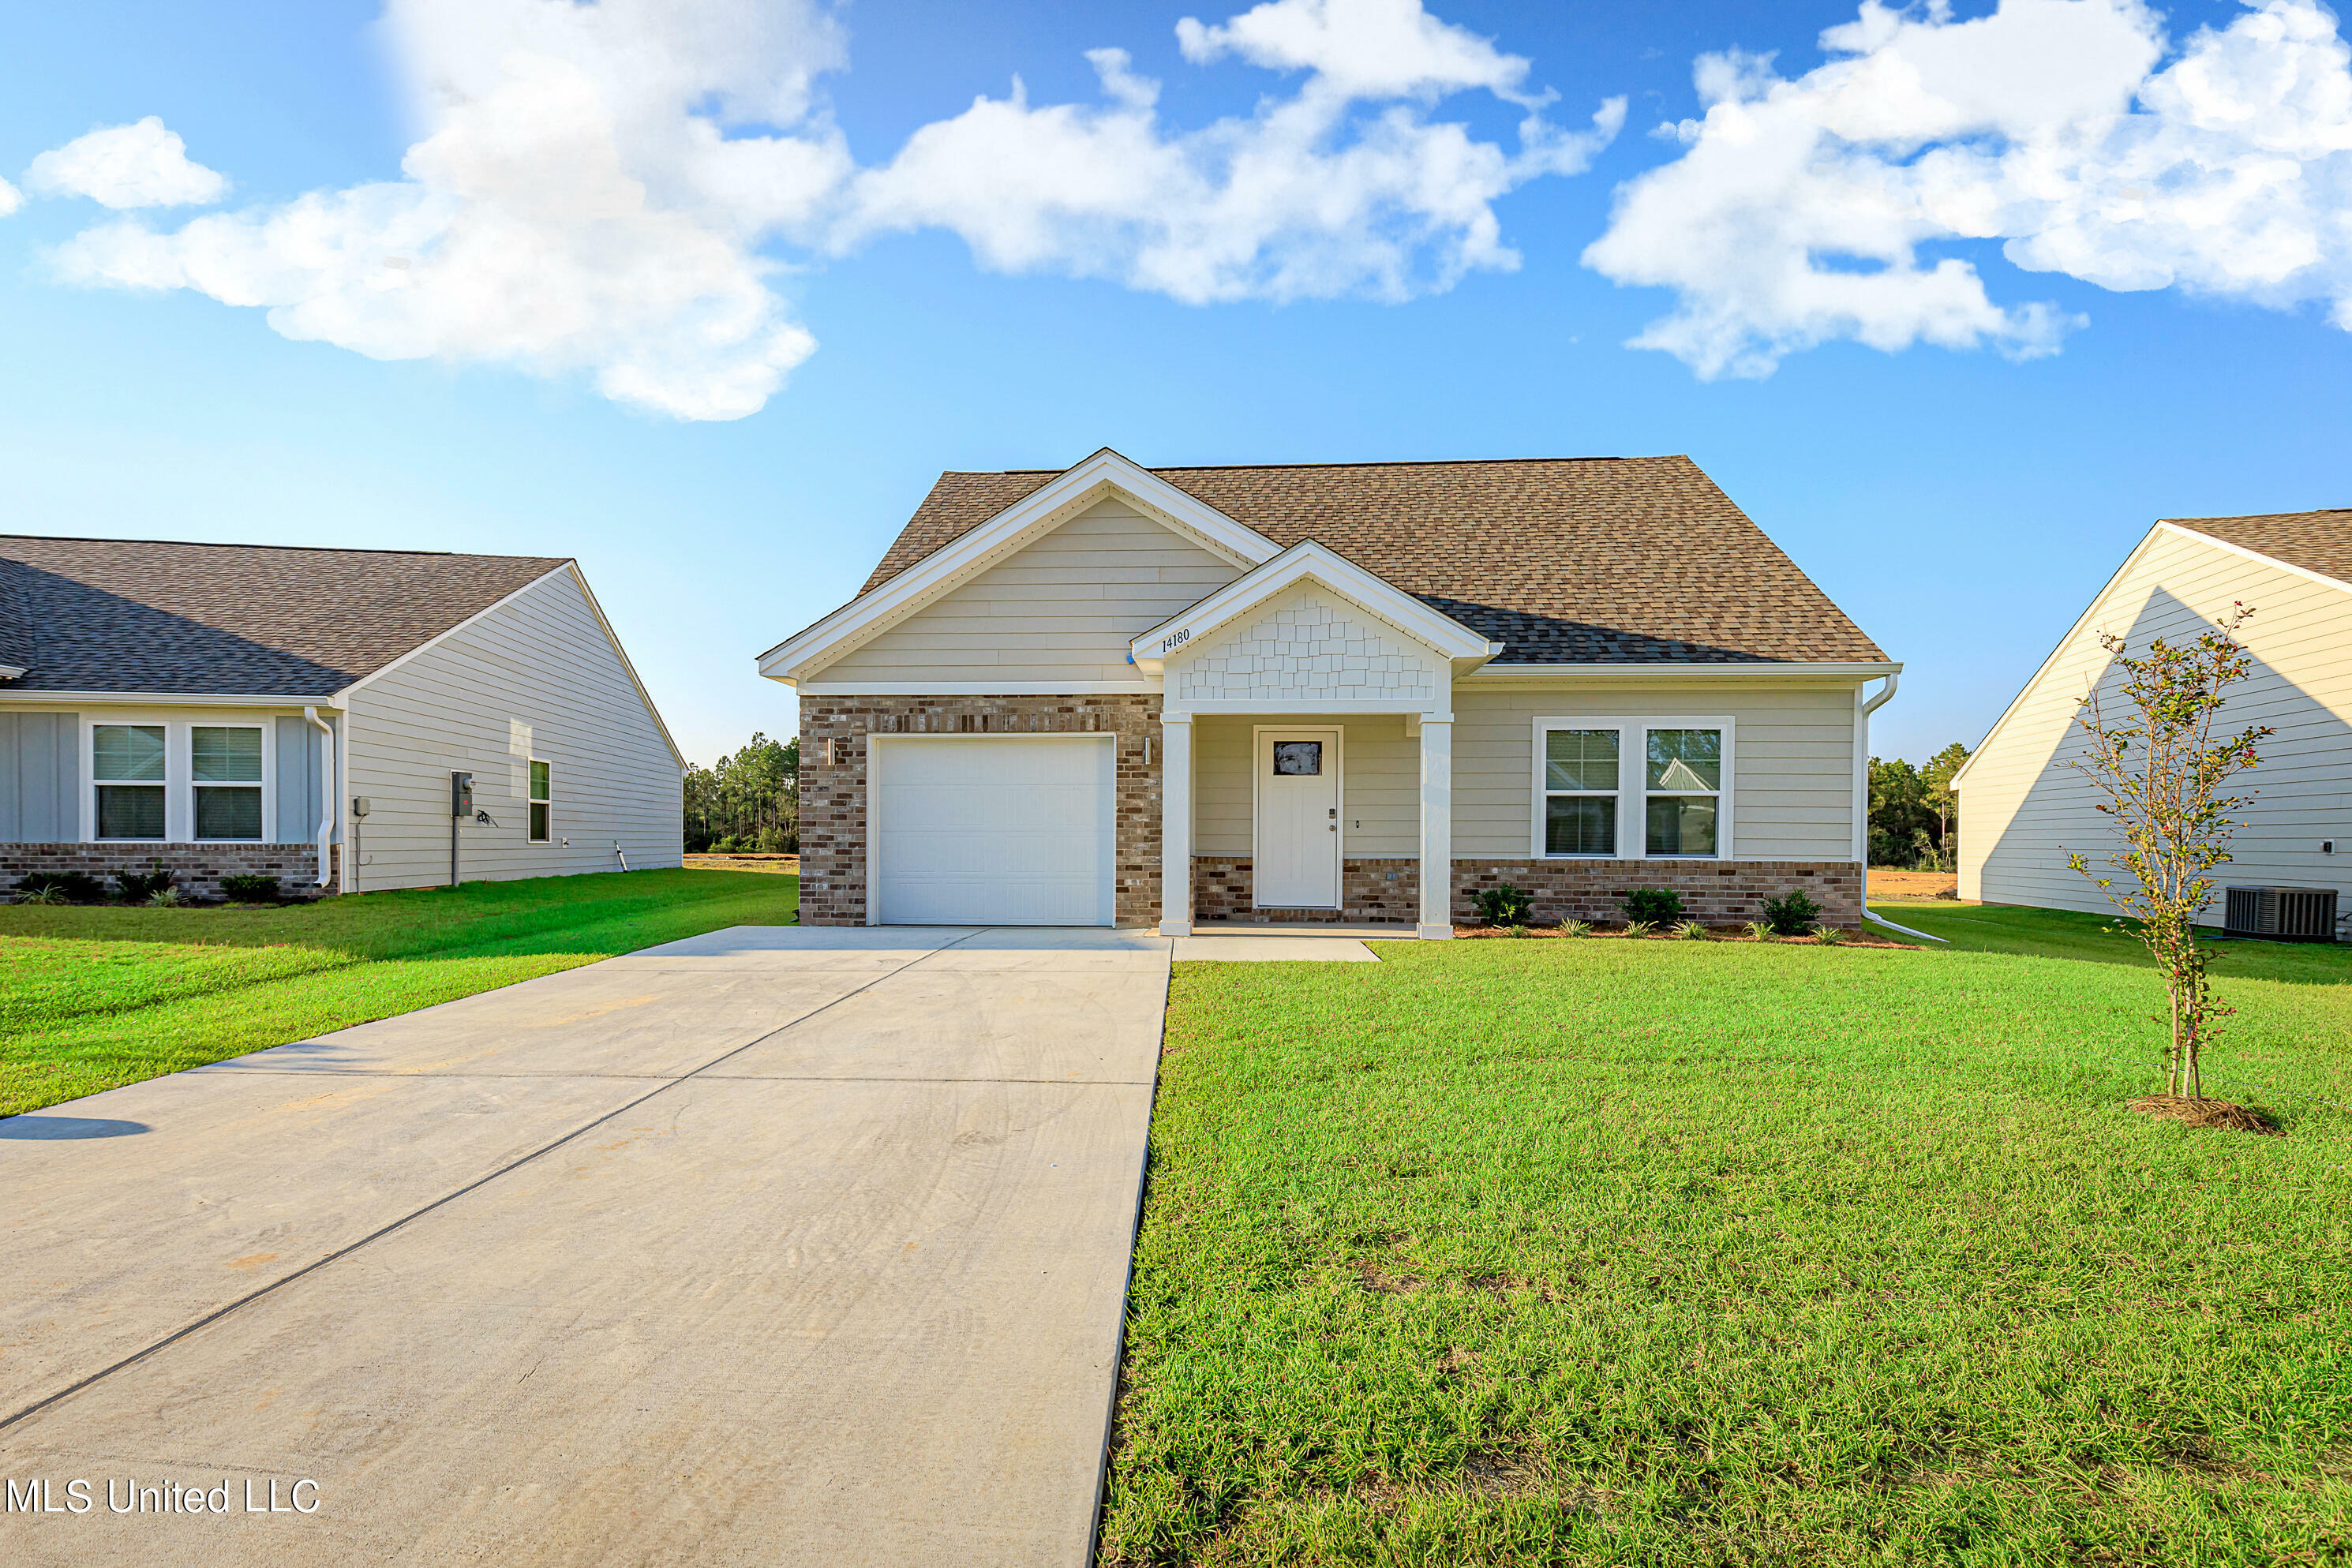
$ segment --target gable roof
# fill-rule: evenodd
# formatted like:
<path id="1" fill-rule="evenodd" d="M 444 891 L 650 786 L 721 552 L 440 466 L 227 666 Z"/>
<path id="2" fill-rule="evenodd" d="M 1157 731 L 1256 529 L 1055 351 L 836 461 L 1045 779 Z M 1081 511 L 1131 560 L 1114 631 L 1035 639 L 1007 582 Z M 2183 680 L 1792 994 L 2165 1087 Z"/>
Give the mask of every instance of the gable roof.
<path id="1" fill-rule="evenodd" d="M 0 681 L 0 693 L 33 691 L 326 697 L 401 657 L 567 563 L 567 559 L 420 552 L 0 536 L 0 665 L 24 668 L 22 676 Z"/>
<path id="2" fill-rule="evenodd" d="M 2352 583 L 2352 509 L 2325 509 L 2313 511 L 2228 517 L 2162 519 L 2171 525 L 2340 582 Z"/>
<path id="3" fill-rule="evenodd" d="M 1801 662 L 1884 662 L 1884 653 L 1685 455 L 1644 457 L 1152 468 L 1149 473 L 1286 549 L 1310 538 L 1507 648 L 1495 664 Z M 1058 477 L 1063 469 L 943 474 L 860 592 L 868 593 Z"/>

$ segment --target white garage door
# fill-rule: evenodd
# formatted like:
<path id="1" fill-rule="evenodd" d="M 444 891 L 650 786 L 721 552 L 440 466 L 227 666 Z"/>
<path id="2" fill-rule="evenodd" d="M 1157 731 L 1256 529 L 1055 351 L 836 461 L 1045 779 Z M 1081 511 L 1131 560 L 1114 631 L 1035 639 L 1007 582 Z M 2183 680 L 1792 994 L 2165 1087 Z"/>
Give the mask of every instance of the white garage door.
<path id="1" fill-rule="evenodd" d="M 871 763 L 880 775 L 872 797 L 880 820 L 873 839 L 880 924 L 1106 925 L 1113 924 L 1114 737 L 1088 735 L 1018 737 L 878 737 L 871 747 Z"/>

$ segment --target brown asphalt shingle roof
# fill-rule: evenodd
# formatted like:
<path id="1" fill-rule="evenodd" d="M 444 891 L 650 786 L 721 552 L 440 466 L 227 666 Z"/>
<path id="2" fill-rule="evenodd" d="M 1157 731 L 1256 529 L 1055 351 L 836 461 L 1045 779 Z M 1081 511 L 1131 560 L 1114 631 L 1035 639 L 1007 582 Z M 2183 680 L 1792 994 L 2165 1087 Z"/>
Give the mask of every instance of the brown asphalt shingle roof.
<path id="1" fill-rule="evenodd" d="M 1496 663 L 1881 661 L 1885 655 L 1685 455 L 1650 457 L 1163 468 L 1151 473 L 1286 548 L 1310 538 L 1507 647 Z M 865 586 L 868 591 L 1054 479 L 1059 471 L 945 472 Z"/>
<path id="2" fill-rule="evenodd" d="M 325 696 L 403 655 L 561 565 L 563 559 L 0 536 L 0 664 L 26 664 L 24 677 L 0 683 L 0 690 Z"/>
<path id="3" fill-rule="evenodd" d="M 2326 509 L 2305 512 L 2228 517 L 2164 519 L 2175 525 L 2303 569 L 2352 583 L 2352 509 Z"/>

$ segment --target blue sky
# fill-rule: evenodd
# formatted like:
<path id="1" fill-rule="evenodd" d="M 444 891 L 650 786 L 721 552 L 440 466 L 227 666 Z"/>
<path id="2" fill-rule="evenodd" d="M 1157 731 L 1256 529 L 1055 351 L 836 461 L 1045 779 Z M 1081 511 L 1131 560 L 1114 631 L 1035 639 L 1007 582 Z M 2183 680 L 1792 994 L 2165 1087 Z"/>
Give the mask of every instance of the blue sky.
<path id="1" fill-rule="evenodd" d="M 1979 735 L 2152 518 L 2350 505 L 2352 161 L 2336 18 L 2307 0 L 2143 10 L 2122 0 L 2031 0 L 1862 17 L 1851 5 L 1541 5 L 1288 0 L 1252 14 L 1188 5 L 654 5 L 601 41 L 546 44 L 546 0 L 364 5 L 92 4 L 10 7 L 10 89 L 0 97 L 0 171 L 22 201 L 0 224 L 0 465 L 10 530 L 577 555 L 679 738 L 697 760 L 793 725 L 791 693 L 753 674 L 753 655 L 848 597 L 940 469 L 1062 465 L 1105 444 L 1150 465 L 1687 452 L 1908 670 L 1874 728 L 1877 750 L 1916 757 Z M 1226 160 L 1263 151 L 1289 103 L 1335 105 L 1300 156 L 1339 156 L 1399 114 L 1412 158 L 1478 149 L 1493 193 L 1435 215 L 1376 190 L 1332 233 L 1313 226 L 1351 165 L 1311 163 L 1283 196 L 1239 202 Z M 377 272 L 320 283 L 306 231 L 261 227 L 301 196 L 394 181 L 417 143 L 453 149 L 394 219 L 334 207 L 329 236 L 441 301 L 373 317 Z M 608 274 L 572 151 L 527 141 L 561 110 L 667 207 L 640 271 Z M 465 223 L 539 224 L 563 264 L 490 284 L 460 272 Z M 688 165 L 695 122 L 769 145 L 753 189 Z M 568 73 L 501 120 L 517 50 L 546 46 Z M 966 110 L 1024 85 L 1013 157 Z M 1104 120 L 1137 77 L 1160 84 L 1147 131 Z M 757 318 L 715 350 L 667 359 L 676 333 Z M 643 302 L 695 267 L 715 282 L 668 317 Z M 228 298 L 308 313 L 300 341 Z M 1097 208 L 1051 207 L 1063 156 Z M 153 116 L 156 131 L 73 152 L 79 137 Z M 2246 198 L 2245 171 L 2285 167 L 2289 190 Z M 520 30 L 493 50 L 468 30 L 498 14 Z M 1592 117 L 1619 98 L 1623 125 L 1604 143 Z M 1123 79 L 1086 53 L 1125 49 Z M 1742 162 L 1777 143 L 1806 157 Z"/>

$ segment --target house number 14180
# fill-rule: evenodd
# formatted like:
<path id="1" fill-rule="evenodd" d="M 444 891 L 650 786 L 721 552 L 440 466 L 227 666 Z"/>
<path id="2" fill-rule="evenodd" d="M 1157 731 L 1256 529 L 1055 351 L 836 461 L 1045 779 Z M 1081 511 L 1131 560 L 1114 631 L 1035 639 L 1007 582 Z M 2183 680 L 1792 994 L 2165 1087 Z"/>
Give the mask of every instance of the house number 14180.
<path id="1" fill-rule="evenodd" d="M 1163 654 L 1189 641 L 1192 632 L 1188 628 L 1177 631 L 1162 640 L 1160 650 Z"/>

